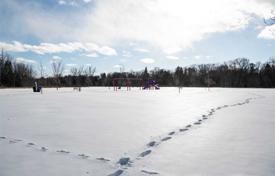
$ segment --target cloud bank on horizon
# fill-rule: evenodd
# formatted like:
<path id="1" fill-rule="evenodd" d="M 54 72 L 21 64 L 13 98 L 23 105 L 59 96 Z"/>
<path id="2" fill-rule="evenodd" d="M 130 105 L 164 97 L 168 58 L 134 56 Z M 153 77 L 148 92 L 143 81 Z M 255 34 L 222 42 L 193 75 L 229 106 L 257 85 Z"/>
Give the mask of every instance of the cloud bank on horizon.
<path id="1" fill-rule="evenodd" d="M 0 47 L 8 51 L 19 53 L 30 52 L 40 55 L 48 54 L 69 53 L 79 52 L 81 56 L 96 58 L 100 56 L 108 57 L 121 56 L 127 58 L 133 57 L 132 52 L 142 53 L 137 60 L 146 64 L 152 64 L 156 61 L 151 57 L 160 57 L 160 54 L 156 55 L 145 55 L 153 51 L 158 51 L 165 59 L 176 61 L 184 57 L 177 53 L 179 53 L 191 48 L 196 44 L 218 34 L 222 34 L 240 31 L 246 32 L 246 30 L 252 26 L 259 30 L 255 38 L 275 40 L 275 25 L 266 26 L 262 23 L 262 19 L 269 16 L 272 9 L 275 9 L 275 2 L 271 0 L 194 0 L 190 1 L 180 0 L 74 0 L 51 0 L 47 1 L 37 0 L 22 1 L 16 0 L 3 0 L 0 5 L 1 20 L 0 25 L 5 27 L 0 28 Z"/>

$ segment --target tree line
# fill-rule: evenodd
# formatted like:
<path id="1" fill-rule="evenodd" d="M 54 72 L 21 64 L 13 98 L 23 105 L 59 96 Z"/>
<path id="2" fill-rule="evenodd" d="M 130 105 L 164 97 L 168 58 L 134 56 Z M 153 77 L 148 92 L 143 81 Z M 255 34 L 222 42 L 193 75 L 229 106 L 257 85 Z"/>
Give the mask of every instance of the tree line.
<path id="1" fill-rule="evenodd" d="M 259 87 L 268 88 L 275 87 L 275 58 L 270 58 L 267 62 L 261 63 L 259 62 L 255 63 L 251 62 L 246 58 L 238 58 L 234 60 L 220 64 L 201 64 L 183 67 L 178 66 L 173 71 L 165 69 L 157 68 L 150 70 L 146 69 L 139 71 L 132 71 L 126 72 L 122 69 L 120 72 L 102 73 L 99 75 L 94 75 L 95 71 L 95 67 L 90 66 L 86 67 L 82 66 L 76 67 L 72 67 L 68 75 L 64 75 L 64 66 L 62 61 L 58 61 L 52 62 L 52 76 L 44 77 L 43 72 L 43 66 L 38 67 L 39 76 L 38 77 L 32 65 L 15 62 L 11 56 L 2 51 L 0 58 L 0 87 L 28 87 L 33 86 L 35 81 L 40 85 L 44 87 L 67 87 L 100 86 L 112 86 L 114 78 L 137 78 L 142 79 L 144 83 L 150 79 L 156 80 L 157 83 L 161 86 L 196 87 L 214 86 L 217 87 Z M 132 86 L 140 86 L 140 82 L 132 81 Z M 119 86 L 126 86 L 126 81 L 120 81 Z"/>
<path id="2" fill-rule="evenodd" d="M 0 87 L 24 87 L 32 85 L 35 79 L 34 76 L 35 72 L 32 66 L 23 63 L 19 63 L 15 61 L 14 60 L 10 55 L 6 53 L 5 54 L 3 50 L 1 51 L 0 60 Z"/>

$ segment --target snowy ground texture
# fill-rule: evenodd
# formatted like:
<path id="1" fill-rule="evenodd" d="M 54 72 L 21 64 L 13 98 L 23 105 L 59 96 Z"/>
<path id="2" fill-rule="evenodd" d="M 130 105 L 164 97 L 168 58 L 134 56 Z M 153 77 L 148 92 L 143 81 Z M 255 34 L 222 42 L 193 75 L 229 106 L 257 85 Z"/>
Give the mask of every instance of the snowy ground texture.
<path id="1" fill-rule="evenodd" d="M 209 92 L 206 88 L 183 88 L 180 95 L 177 88 L 161 88 L 161 90 L 147 91 L 135 90 L 129 91 L 123 90 L 115 92 L 107 88 L 83 88 L 81 92 L 77 92 L 70 88 L 62 88 L 58 91 L 54 89 L 44 89 L 43 94 L 32 93 L 30 89 L 0 89 L 0 176 L 124 176 L 160 175 L 164 176 L 201 175 L 209 175 L 213 176 L 228 175 L 241 176 L 245 175 L 270 176 L 275 175 L 275 89 L 239 89 L 211 88 Z"/>

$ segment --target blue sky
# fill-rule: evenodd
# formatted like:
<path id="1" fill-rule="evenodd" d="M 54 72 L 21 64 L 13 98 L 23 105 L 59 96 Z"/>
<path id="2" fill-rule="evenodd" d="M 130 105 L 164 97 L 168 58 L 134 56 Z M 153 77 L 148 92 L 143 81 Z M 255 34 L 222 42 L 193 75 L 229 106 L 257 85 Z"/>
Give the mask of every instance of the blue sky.
<path id="1" fill-rule="evenodd" d="M 118 71 L 122 64 L 126 71 L 157 67 L 172 69 L 179 65 L 184 66 L 202 63 L 221 63 L 239 57 L 245 57 L 253 61 L 259 61 L 263 62 L 274 56 L 275 38 L 275 25 L 265 25 L 262 19 L 272 16 L 271 11 L 275 9 L 275 2 L 271 0 L 194 0 L 190 1 L 179 0 L 50 0 L 2 0 L 0 4 L 0 47 L 12 55 L 16 61 L 31 64 L 37 69 L 42 62 L 48 75 L 51 75 L 51 63 L 61 59 L 65 66 L 65 75 L 73 66 L 92 65 L 97 68 L 97 73 Z"/>

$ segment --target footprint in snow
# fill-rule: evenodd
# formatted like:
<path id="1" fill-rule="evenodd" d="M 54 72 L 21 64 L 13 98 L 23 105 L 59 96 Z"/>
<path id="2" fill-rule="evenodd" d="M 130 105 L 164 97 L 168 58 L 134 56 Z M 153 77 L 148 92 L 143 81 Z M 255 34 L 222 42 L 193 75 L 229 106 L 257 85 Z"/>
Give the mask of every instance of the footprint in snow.
<path id="1" fill-rule="evenodd" d="M 189 128 L 193 125 L 190 124 L 185 127 L 188 128 Z"/>
<path id="2" fill-rule="evenodd" d="M 6 137 L 2 136 L 1 135 L 0 139 L 6 139 Z"/>
<path id="3" fill-rule="evenodd" d="M 111 160 L 101 157 L 100 158 L 96 158 L 97 160 L 104 161 L 109 161 Z"/>
<path id="4" fill-rule="evenodd" d="M 29 146 L 32 146 L 36 144 L 29 142 L 31 143 L 28 143 Z"/>
<path id="5" fill-rule="evenodd" d="M 166 137 L 162 139 L 160 140 L 162 141 L 166 141 L 171 139 L 173 137 Z"/>
<path id="6" fill-rule="evenodd" d="M 194 125 L 200 125 L 202 123 L 198 122 L 195 122 Z"/>
<path id="7" fill-rule="evenodd" d="M 150 175 L 155 175 L 160 173 L 150 171 L 142 170 L 140 171 L 142 172 Z"/>
<path id="8" fill-rule="evenodd" d="M 41 151 L 46 151 L 49 150 L 45 147 L 41 147 Z"/>
<path id="9" fill-rule="evenodd" d="M 128 157 L 122 157 L 124 158 L 120 158 L 118 162 L 119 164 L 123 166 L 124 165 L 125 165 L 129 164 L 130 160 L 130 158 Z"/>
<path id="10" fill-rule="evenodd" d="M 83 154 L 78 154 L 78 156 L 84 159 L 88 158 L 90 156 Z"/>
<path id="11" fill-rule="evenodd" d="M 117 171 L 113 173 L 108 175 L 109 176 L 118 176 L 122 174 L 123 172 L 124 171 L 120 169 L 118 170 Z"/>
<path id="12" fill-rule="evenodd" d="M 13 140 L 9 140 L 9 143 L 12 144 L 17 143 L 17 141 Z"/>
<path id="13" fill-rule="evenodd" d="M 150 154 L 151 152 L 151 150 L 147 150 L 143 152 L 138 156 L 143 157 L 144 157 Z"/>
<path id="14" fill-rule="evenodd" d="M 182 128 L 184 129 L 179 129 L 180 132 L 183 132 L 189 130 L 186 128 Z"/>
<path id="15" fill-rule="evenodd" d="M 152 147 L 156 145 L 156 142 L 154 141 L 152 141 L 147 144 L 148 147 Z"/>
<path id="16" fill-rule="evenodd" d="M 174 135 L 176 133 L 173 131 L 169 133 L 167 134 L 169 135 Z"/>
<path id="17" fill-rule="evenodd" d="M 14 139 L 14 141 L 19 142 L 23 141 L 20 139 Z"/>
<path id="18" fill-rule="evenodd" d="M 10 145 L 11 144 L 16 143 L 21 141 L 23 140 L 16 139 L 12 139 L 14 140 L 9 140 Z"/>
<path id="19" fill-rule="evenodd" d="M 71 152 L 64 150 L 58 150 L 55 152 L 62 153 L 66 153 L 67 154 Z"/>

